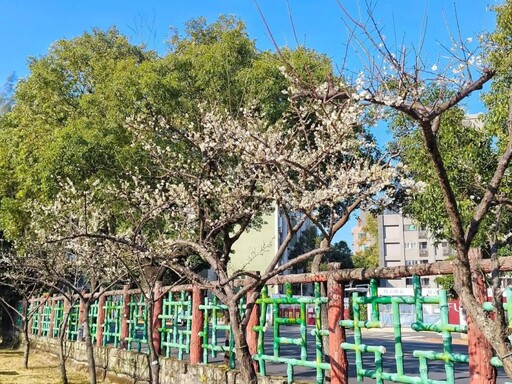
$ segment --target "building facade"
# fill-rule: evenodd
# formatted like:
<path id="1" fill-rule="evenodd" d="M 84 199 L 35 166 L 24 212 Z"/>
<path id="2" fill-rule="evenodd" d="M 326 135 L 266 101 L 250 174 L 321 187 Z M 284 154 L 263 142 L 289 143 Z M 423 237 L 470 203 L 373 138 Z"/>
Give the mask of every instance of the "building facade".
<path id="1" fill-rule="evenodd" d="M 285 217 L 276 206 L 273 212 L 263 216 L 263 225 L 258 229 L 252 229 L 244 233 L 234 245 L 234 252 L 228 265 L 228 271 L 231 275 L 237 271 L 257 271 L 263 274 L 276 254 L 283 241 L 288 236 L 288 228 Z M 306 220 L 299 232 L 295 235 L 289 247 L 285 250 L 278 266 L 289 260 L 289 251 L 304 231 L 313 225 L 310 220 Z M 289 270 L 283 274 L 290 274 Z"/>
<path id="2" fill-rule="evenodd" d="M 452 255 L 453 252 L 447 241 L 435 243 L 429 233 L 417 223 L 411 219 L 404 216 L 400 213 L 386 211 L 377 217 L 378 239 L 373 239 L 365 234 L 364 229 L 368 214 L 363 212 L 356 228 L 352 232 L 354 239 L 354 251 L 360 250 L 376 241 L 378 245 L 379 255 L 379 267 L 391 267 L 403 265 L 410 265 L 425 264 L 443 260 Z M 412 286 L 412 277 L 411 278 L 397 279 L 382 280 L 380 286 L 387 287 L 402 288 Z M 434 277 L 423 277 L 421 280 L 423 287 L 434 288 L 438 285 L 434 281 Z"/>

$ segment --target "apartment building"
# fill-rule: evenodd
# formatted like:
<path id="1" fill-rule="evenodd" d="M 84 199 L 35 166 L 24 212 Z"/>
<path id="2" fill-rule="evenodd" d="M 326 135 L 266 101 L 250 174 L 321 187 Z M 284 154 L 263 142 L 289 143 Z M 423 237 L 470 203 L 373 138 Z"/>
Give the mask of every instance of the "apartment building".
<path id="1" fill-rule="evenodd" d="M 386 211 L 382 214 L 377 216 L 378 239 L 366 235 L 364 231 L 368 213 L 362 214 L 357 226 L 352 232 L 354 239 L 354 252 L 360 250 L 376 241 L 378 245 L 379 255 L 379 265 L 383 267 L 389 267 L 405 265 L 425 264 L 443 260 L 452 254 L 452 249 L 446 241 L 435 244 L 428 232 L 413 220 L 404 216 L 400 213 Z M 412 277 L 403 279 L 391 279 L 381 281 L 381 287 L 387 287 L 402 288 L 412 286 Z M 433 277 L 423 277 L 421 281 L 423 286 L 429 288 L 437 287 Z"/>
<path id="2" fill-rule="evenodd" d="M 248 271 L 258 271 L 263 274 L 286 237 L 288 236 L 288 228 L 285 217 L 276 206 L 273 212 L 263 216 L 263 225 L 258 229 L 252 229 L 243 233 L 234 246 L 234 252 L 228 265 L 228 272 L 232 274 L 237 271 L 243 270 Z M 288 255 L 291 248 L 305 230 L 313 225 L 310 220 L 306 220 L 303 226 L 293 239 L 289 247 L 285 251 L 279 265 L 288 261 Z M 289 269 L 282 274 L 290 274 Z"/>

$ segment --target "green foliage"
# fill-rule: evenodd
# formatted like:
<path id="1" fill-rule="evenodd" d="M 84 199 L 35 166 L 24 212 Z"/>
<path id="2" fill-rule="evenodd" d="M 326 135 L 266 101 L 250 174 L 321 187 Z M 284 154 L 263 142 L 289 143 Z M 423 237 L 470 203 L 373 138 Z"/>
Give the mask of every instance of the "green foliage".
<path id="1" fill-rule="evenodd" d="M 318 235 L 317 227 L 311 226 L 302 232 L 300 236 L 290 250 L 289 254 L 289 258 L 292 259 L 315 249 L 319 247 L 322 240 L 322 237 Z M 327 270 L 327 263 L 341 263 L 341 268 L 353 268 L 352 258 L 351 260 L 352 253 L 345 241 L 339 241 L 341 242 L 334 243 L 329 251 L 323 255 L 322 262 L 319 269 L 323 270 Z M 310 261 L 299 264 L 294 268 L 299 269 L 309 269 L 308 265 L 312 262 Z"/>
<path id="2" fill-rule="evenodd" d="M 125 128 L 125 119 L 131 115 L 138 104 L 131 89 L 124 86 L 128 80 L 138 81 L 141 64 L 145 61 L 154 59 L 154 55 L 132 45 L 115 28 L 105 32 L 96 30 L 74 39 L 57 41 L 46 56 L 29 59 L 30 76 L 18 83 L 15 95 L 15 107 L 5 117 L 0 128 L 0 151 L 2 159 L 0 189 L 1 200 L 0 215 L 1 224 L 9 238 L 21 238 L 26 224 L 25 200 L 35 199 L 43 203 L 56 195 L 61 180 L 68 179 L 85 188 L 91 179 L 110 179 L 119 175 L 126 163 L 134 162 L 142 164 L 141 157 L 136 148 L 131 147 L 131 136 Z"/>
<path id="3" fill-rule="evenodd" d="M 12 74 L 8 76 L 2 90 L 0 90 L 0 116 L 3 115 L 11 110 L 14 103 L 13 92 L 14 94 L 14 88 L 16 80 L 16 76 L 13 72 Z"/>
<path id="4" fill-rule="evenodd" d="M 168 132 L 147 132 L 158 145 L 183 154 L 191 161 L 201 161 L 201 153 L 173 135 L 196 118 L 201 107 L 224 110 L 236 116 L 242 108 L 256 105 L 271 123 L 276 120 L 288 109 L 288 101 L 282 91 L 287 88 L 289 80 L 278 70 L 282 62 L 278 56 L 269 52 L 259 52 L 247 34 L 243 22 L 233 17 L 223 16 L 210 25 L 202 18 L 189 22 L 184 36 L 176 35 L 172 40 L 168 54 L 163 57 L 132 44 L 114 28 L 107 31 L 95 30 L 73 39 L 56 41 L 45 56 L 29 59 L 29 77 L 20 81 L 14 96 L 16 106 L 0 120 L 0 225 L 9 239 L 26 239 L 30 212 L 27 202 L 43 205 L 53 200 L 65 180 L 69 179 L 77 189 L 87 194 L 96 180 L 106 184 L 131 182 L 130 174 L 141 174 L 150 180 L 160 179 L 164 171 L 155 164 L 141 144 L 133 145 L 133 134 L 127 127 L 127 119 L 144 114 L 149 119 L 164 118 L 171 128 Z M 283 50 L 283 56 L 294 70 L 312 81 L 320 81 L 332 70 L 329 58 L 302 48 L 297 50 Z M 117 198 L 106 195 L 104 206 L 113 214 L 104 231 L 114 233 L 125 228 L 122 203 Z M 163 223 L 155 223 L 153 229 L 163 229 Z"/>
<path id="5" fill-rule="evenodd" d="M 362 227 L 362 231 L 365 233 L 365 237 L 360 240 L 360 245 L 364 245 L 364 249 L 360 250 L 353 255 L 352 260 L 355 268 L 373 268 L 379 266 L 379 252 L 377 240 L 378 238 L 378 234 L 377 217 L 371 214 L 366 214 L 366 224 Z"/>
<path id="6" fill-rule="evenodd" d="M 461 107 L 452 108 L 443 115 L 437 137 L 440 151 L 457 203 L 463 228 L 467 228 L 472 219 L 475 208 L 480 202 L 487 189 L 498 163 L 498 158 L 503 152 L 508 139 L 510 89 L 512 85 L 512 53 L 511 49 L 512 29 L 512 2 L 508 0 L 503 4 L 495 7 L 497 14 L 497 29 L 481 41 L 487 43 L 485 54 L 488 65 L 496 71 L 489 90 L 483 97 L 487 112 L 477 118 L 468 119 Z M 437 239 L 446 239 L 451 240 L 452 236 L 448 217 L 443 207 L 443 194 L 437 182 L 437 176 L 427 163 L 427 152 L 423 149 L 420 130 L 404 118 L 396 118 L 392 124 L 397 147 L 401 150 L 402 160 L 409 168 L 417 181 L 423 181 L 426 186 L 424 191 L 413 196 L 405 205 L 404 212 L 428 227 Z M 472 243 L 472 247 L 480 247 L 489 252 L 492 243 L 504 241 L 512 223 L 512 214 L 509 208 L 496 201 L 481 225 L 479 234 Z M 508 171 L 502 180 L 498 197 L 510 196 L 512 192 L 512 180 Z M 425 104 L 429 106 L 429 99 L 436 100 L 441 96 L 441 100 L 445 100 L 451 96 L 440 86 L 430 90 L 430 94 L 426 96 Z M 505 241 L 500 246 L 506 246 Z"/>
<path id="7" fill-rule="evenodd" d="M 481 116 L 468 118 L 464 114 L 463 109 L 455 107 L 444 113 L 437 136 L 439 149 L 443 156 L 443 161 L 458 204 L 458 207 L 464 228 L 468 226 L 473 216 L 475 208 L 479 203 L 492 176 L 498 160 L 499 151 L 496 145 L 496 137 L 493 130 L 484 122 Z M 396 143 L 401 150 L 402 161 L 407 165 L 415 180 L 423 182 L 425 186 L 423 190 L 408 198 L 404 206 L 403 212 L 429 228 L 438 240 L 452 238 L 452 234 L 449 219 L 443 205 L 443 193 L 437 181 L 437 176 L 428 163 L 428 156 L 422 144 L 421 132 L 416 128 L 403 119 L 395 119 L 393 128 L 395 135 Z M 504 212 L 500 215 L 501 219 L 497 221 L 497 211 L 493 211 L 483 221 L 481 228 L 485 228 L 474 241 L 473 246 L 485 247 L 489 239 L 488 234 L 491 227 L 501 220 L 503 226 L 510 222 L 511 216 Z M 508 182 L 504 179 L 505 187 Z"/>
<path id="8" fill-rule="evenodd" d="M 453 275 L 441 275 L 436 277 L 435 276 L 434 282 L 439 285 L 442 289 L 446 290 L 450 298 L 457 298 L 457 296 L 456 292 L 454 288 L 454 280 Z"/>

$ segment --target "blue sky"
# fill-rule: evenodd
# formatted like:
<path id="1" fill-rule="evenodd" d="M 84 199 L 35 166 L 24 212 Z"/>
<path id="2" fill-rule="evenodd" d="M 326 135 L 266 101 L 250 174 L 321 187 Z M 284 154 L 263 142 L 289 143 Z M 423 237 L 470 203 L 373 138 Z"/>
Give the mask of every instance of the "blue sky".
<path id="1" fill-rule="evenodd" d="M 170 28 L 174 27 L 181 31 L 186 21 L 202 15 L 212 22 L 221 14 L 234 14 L 244 20 L 250 37 L 256 40 L 257 47 L 262 50 L 274 48 L 253 0 L 123 0 L 89 0 L 85 1 L 45 0 L 26 0 L 20 1 L 0 0 L 0 85 L 14 71 L 19 79 L 27 76 L 28 70 L 26 65 L 28 57 L 44 55 L 52 43 L 63 38 L 72 38 L 96 27 L 104 29 L 115 25 L 136 44 L 142 43 L 164 55 L 166 48 L 165 41 L 170 35 Z M 433 64 L 444 51 L 442 45 L 449 45 L 449 35 L 457 32 L 455 9 L 463 38 L 477 36 L 483 31 L 491 31 L 494 26 L 494 14 L 489 8 L 502 2 L 495 0 L 382 0 L 376 3 L 374 13 L 377 19 L 385 28 L 384 33 L 388 38 L 417 46 L 424 26 L 426 26 L 424 53 Z M 291 11 L 298 42 L 328 55 L 336 65 L 342 60 L 347 34 L 342 21 L 343 13 L 336 0 L 259 0 L 258 3 L 278 44 L 295 48 L 296 42 L 290 20 Z M 339 0 L 353 16 L 365 11 L 367 2 L 354 0 Z M 338 237 L 351 244 L 350 228 L 354 225 L 352 221 L 343 229 Z M 479 100 L 473 100 L 468 103 L 469 113 L 479 112 Z M 353 56 L 351 65 L 359 66 L 357 56 Z"/>

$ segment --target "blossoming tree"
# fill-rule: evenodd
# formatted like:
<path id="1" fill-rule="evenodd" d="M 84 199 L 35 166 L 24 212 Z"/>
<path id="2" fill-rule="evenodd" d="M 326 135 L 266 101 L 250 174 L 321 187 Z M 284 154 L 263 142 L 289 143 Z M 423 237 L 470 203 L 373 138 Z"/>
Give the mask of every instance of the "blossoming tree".
<path id="1" fill-rule="evenodd" d="M 105 203 L 99 210 L 89 206 L 89 227 L 63 233 L 47 232 L 44 238 L 59 238 L 94 237 L 108 240 L 124 249 L 123 258 L 135 257 L 141 259 L 158 255 L 158 263 L 193 282 L 208 288 L 227 306 L 236 344 L 237 358 L 246 383 L 257 383 L 255 372 L 247 345 L 245 331 L 258 291 L 270 278 L 283 272 L 296 264 L 328 251 L 334 235 L 347 221 L 352 212 L 359 207 L 390 204 L 397 190 L 401 190 L 399 165 L 378 151 L 364 127 L 372 120 L 366 107 L 350 99 L 334 104 L 330 101 L 301 96 L 293 86 L 290 91 L 290 110 L 274 124 L 270 124 L 253 109 L 244 110 L 237 116 L 210 106 L 202 106 L 200 117 L 136 115 L 129 123 L 137 145 L 141 145 L 150 155 L 151 165 L 134 173 L 131 180 L 94 187 L 109 189 L 103 195 L 107 201 L 111 197 L 123 224 L 115 233 L 100 232 L 111 218 Z M 234 245 L 246 229 L 257 224 L 262 214 L 276 206 L 284 214 L 288 228 L 287 235 L 264 272 L 259 277 L 247 271 L 238 271 L 229 276 L 227 267 Z M 323 238 L 321 246 L 286 262 L 282 258 L 293 237 L 308 219 L 316 225 Z M 198 256 L 217 274 L 217 282 L 208 281 L 193 269 Z M 58 198 L 58 203 L 47 209 L 51 216 L 59 216 L 63 206 Z M 247 310 L 243 318 L 238 311 L 240 300 L 251 292 L 246 301 Z M 153 382 L 158 383 L 158 364 L 152 364 Z M 240 288 L 235 278 L 246 276 L 247 283 Z M 326 89 L 324 85 L 318 88 L 318 95 Z M 129 257 L 127 249 L 135 250 Z"/>
<path id="2" fill-rule="evenodd" d="M 510 333 L 502 306 L 502 291 L 497 278 L 493 281 L 494 303 L 493 318 L 483 309 L 476 282 L 481 275 L 477 266 L 479 256 L 473 257 L 470 249 L 485 242 L 489 244 L 496 277 L 499 269 L 498 248 L 508 246 L 512 239 L 508 225 L 510 201 L 506 196 L 510 194 L 509 174 L 512 157 L 512 110 L 510 104 L 510 47 L 512 4 L 508 1 L 497 7 L 497 27 L 495 32 L 475 38 L 463 38 L 459 27 L 446 48 L 446 55 L 438 58 L 436 62 L 428 62 L 419 47 L 412 47 L 402 43 L 395 46 L 385 40 L 385 32 L 369 9 L 364 20 L 356 19 L 345 11 L 347 25 L 351 25 L 355 43 L 359 49 L 363 46 L 365 57 L 364 69 L 353 82 L 354 93 L 346 95 L 371 106 L 380 106 L 383 114 L 399 120 L 402 131 L 395 145 L 398 152 L 404 151 L 403 159 L 411 161 L 411 147 L 422 147 L 413 157 L 411 171 L 421 177 L 427 174 L 427 195 L 437 196 L 438 200 L 432 202 L 430 209 L 438 211 L 438 217 L 426 222 L 449 238 L 455 250 L 454 271 L 455 289 L 473 324 L 478 327 L 502 361 L 507 374 L 512 377 L 512 346 L 508 337 Z M 485 98 L 489 111 L 480 122 L 469 126 L 462 121 L 460 105 L 466 98 L 482 89 L 487 83 L 491 83 L 491 91 Z M 484 360 L 482 350 L 473 350 L 470 354 L 470 364 L 478 364 Z M 462 148 L 450 149 L 459 144 L 468 150 L 457 152 Z M 489 377 L 481 376 L 478 380 L 492 380 L 492 372 Z M 463 181 L 460 175 L 465 172 L 466 176 Z M 479 191 L 466 194 L 468 190 Z"/>

